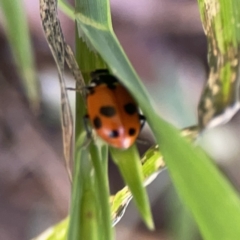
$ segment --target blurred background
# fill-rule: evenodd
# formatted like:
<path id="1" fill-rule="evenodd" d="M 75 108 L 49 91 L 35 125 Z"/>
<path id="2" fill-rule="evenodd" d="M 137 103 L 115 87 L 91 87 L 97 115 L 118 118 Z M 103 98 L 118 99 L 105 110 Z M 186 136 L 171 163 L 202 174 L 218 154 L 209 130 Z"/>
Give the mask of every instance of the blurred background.
<path id="1" fill-rule="evenodd" d="M 37 115 L 31 110 L 23 89 L 23 82 L 19 75 L 6 37 L 3 16 L 0 11 L 0 144 L 0 240 L 23 240 L 30 239 L 39 234 L 48 227 L 63 219 L 68 213 L 70 193 L 70 185 L 64 165 L 62 152 L 61 131 L 59 116 L 60 104 L 60 97 L 58 79 L 56 67 L 43 34 L 40 22 L 38 1 L 22 0 L 29 25 L 34 53 L 41 99 L 40 111 Z M 178 128 L 182 128 L 197 124 L 197 105 L 208 73 L 207 58 L 207 43 L 202 27 L 196 0 L 111 0 L 111 7 L 114 30 L 134 67 L 153 98 L 159 114 Z M 156 232 L 149 232 L 141 221 L 134 205 L 130 204 L 123 218 L 116 227 L 116 239 L 163 240 L 196 240 L 201 239 L 194 222 L 189 213 L 181 203 L 171 183 L 167 170 L 164 170 L 148 188 L 156 228 Z M 231 122 L 202 134 L 199 142 L 219 165 L 238 189 L 240 185 L 240 178 L 238 174 L 239 164 L 238 157 L 240 153 L 238 139 L 240 132 L 239 125 L 240 117 L 236 115 Z M 60 18 L 66 40 L 74 49 L 74 23 L 60 12 Z M 114 193 L 123 187 L 123 183 L 114 164 L 110 161 L 109 170 L 111 192 Z M 148 145 L 139 145 L 140 152 L 144 153 L 147 148 L 155 143 L 150 131 L 146 125 L 140 138 L 147 139 Z M 74 81 L 69 73 L 66 74 L 69 86 L 73 85 Z M 74 106 L 74 93 L 70 93 L 70 98 Z"/>

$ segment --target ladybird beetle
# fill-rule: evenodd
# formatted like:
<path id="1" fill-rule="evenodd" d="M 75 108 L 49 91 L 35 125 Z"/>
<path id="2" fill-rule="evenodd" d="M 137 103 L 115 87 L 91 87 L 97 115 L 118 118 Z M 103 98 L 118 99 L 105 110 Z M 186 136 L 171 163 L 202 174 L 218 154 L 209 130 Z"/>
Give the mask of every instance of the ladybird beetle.
<path id="1" fill-rule="evenodd" d="M 110 145 L 116 148 L 123 149 L 129 148 L 135 141 L 138 136 L 140 131 L 144 124 L 145 118 L 140 113 L 136 103 L 125 87 L 121 85 L 117 78 L 109 73 L 107 69 L 101 69 L 93 72 L 91 74 L 92 79 L 90 84 L 87 88 L 86 102 L 88 111 L 84 119 L 89 119 L 91 124 L 101 138 Z"/>

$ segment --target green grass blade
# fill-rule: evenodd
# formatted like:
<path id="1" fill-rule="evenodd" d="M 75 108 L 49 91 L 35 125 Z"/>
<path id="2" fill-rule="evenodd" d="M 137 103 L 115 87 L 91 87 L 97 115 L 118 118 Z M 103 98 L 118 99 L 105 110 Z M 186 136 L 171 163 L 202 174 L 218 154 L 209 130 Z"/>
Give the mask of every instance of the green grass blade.
<path id="1" fill-rule="evenodd" d="M 142 169 L 144 177 L 144 185 L 150 184 L 152 180 L 156 177 L 156 173 L 158 173 L 165 168 L 165 164 L 163 161 L 161 154 L 156 147 L 152 147 L 146 152 L 141 160 L 141 162 L 143 165 Z M 110 203 L 111 207 L 111 221 L 114 226 L 121 218 L 129 202 L 132 198 L 132 195 L 128 187 L 125 187 L 119 191 L 113 196 L 112 195 Z M 33 239 L 36 240 L 65 240 L 66 238 L 69 221 L 69 217 L 68 217 L 62 221 L 54 226 L 49 228 L 45 231 L 39 236 Z M 106 150 L 103 146 L 103 155 L 106 156 L 102 158 L 107 160 Z M 104 163 L 103 162 L 103 167 L 105 170 L 107 169 Z"/>
<path id="2" fill-rule="evenodd" d="M 108 1 L 96 1 L 90 0 L 86 1 L 82 0 L 81 11 L 76 13 L 76 17 L 79 27 L 85 36 L 92 45 L 100 54 L 112 70 L 129 90 L 133 95 L 139 104 L 155 136 L 168 167 L 174 184 L 185 203 L 191 210 L 205 239 L 237 239 L 240 234 L 240 228 L 237 226 L 240 221 L 240 203 L 238 195 L 233 188 L 207 156 L 195 148 L 187 141 L 181 137 L 177 130 L 164 121 L 157 115 L 150 98 L 137 77 L 112 31 L 109 21 L 110 14 L 108 10 L 109 5 Z M 101 14 L 106 14 L 100 18 Z"/>
<path id="3" fill-rule="evenodd" d="M 91 174 L 92 170 L 92 166 L 91 161 L 89 157 L 89 148 L 82 148 L 83 139 L 85 138 L 83 134 L 78 140 L 76 146 L 76 157 L 74 169 L 75 169 L 74 175 L 74 179 L 72 193 L 72 198 L 70 216 L 70 220 L 68 232 L 68 240 L 83 239 L 95 240 L 99 240 L 100 227 L 99 222 L 99 210 L 98 202 L 96 198 L 95 189 L 95 181 L 94 174 Z"/>
<path id="4" fill-rule="evenodd" d="M 102 161 L 101 154 L 93 142 L 90 143 L 89 148 L 83 147 L 83 139 L 85 139 L 85 134 L 82 134 L 76 145 L 77 152 L 76 156 L 74 169 L 75 169 L 72 193 L 72 197 L 68 238 L 69 240 L 76 239 L 102 240 L 106 239 L 113 240 L 113 230 L 111 226 L 109 198 L 109 189 L 106 168 L 107 164 Z M 91 155 L 91 160 L 90 158 L 89 151 Z M 104 159 L 107 163 L 107 158 Z"/>
<path id="5" fill-rule="evenodd" d="M 95 196 L 96 198 L 95 192 L 91 190 L 85 192 L 83 196 L 82 203 L 82 211 L 81 228 L 80 226 L 81 232 L 73 238 L 70 239 L 81 239 L 98 240 L 102 239 L 99 234 L 99 226 L 100 228 L 99 222 L 97 216 L 98 212 L 96 208 L 96 201 Z"/>
<path id="6" fill-rule="evenodd" d="M 34 62 L 34 58 L 31 43 L 28 25 L 27 23 L 26 14 L 24 10 L 23 2 L 18 0 L 7 1 L 5 0 L 0 0 L 0 4 L 4 18 L 5 28 L 12 52 L 20 74 L 23 81 L 25 91 L 30 103 L 30 105 L 34 111 L 37 111 L 39 107 L 39 99 L 38 84 L 37 79 Z"/>
<path id="7" fill-rule="evenodd" d="M 109 240 L 113 239 L 113 230 L 111 226 L 109 200 L 108 202 L 109 192 L 107 178 L 107 163 L 106 146 L 99 146 L 99 153 L 98 151 L 93 143 L 91 143 L 87 151 L 82 147 L 84 142 L 82 139 L 81 143 L 77 143 L 76 147 L 80 152 L 85 151 L 87 155 L 92 157 L 86 161 L 81 157 L 76 156 L 75 161 L 75 169 L 81 168 L 81 181 L 73 181 L 73 188 L 70 219 L 69 230 L 69 239 L 94 239 L 103 240 L 107 239 Z M 78 63 L 81 68 L 85 81 L 89 81 L 89 70 L 93 70 L 97 67 L 105 67 L 100 57 L 88 50 L 85 43 L 78 38 L 76 41 L 76 56 Z M 77 92 L 76 101 L 76 128 L 76 137 L 84 135 L 85 131 L 83 123 L 83 116 L 86 114 L 85 103 L 79 94 Z M 91 163 L 91 169 L 87 166 Z M 79 167 L 79 160 L 81 164 Z"/>
<path id="8" fill-rule="evenodd" d="M 189 146 L 188 142 L 185 140 L 183 141 L 180 136 L 171 134 L 176 131 L 175 130 L 166 125 L 166 131 L 162 137 L 167 139 L 170 136 L 175 136 L 168 142 L 162 141 L 161 148 L 165 159 L 170 171 L 171 176 L 180 195 L 192 212 L 195 219 L 200 229 L 204 239 L 218 239 L 222 240 L 227 239 L 238 239 L 240 232 L 238 225 L 240 218 L 240 203 L 238 194 L 234 190 L 233 188 L 213 163 L 206 157 L 204 153 L 197 149 Z M 174 151 L 172 151 L 168 148 L 171 143 L 174 147 Z M 176 161 L 168 161 L 172 159 L 173 157 Z M 185 156 L 185 159 L 184 159 L 180 156 Z"/>
<path id="9" fill-rule="evenodd" d="M 144 186 L 150 184 L 165 167 L 165 164 L 163 160 L 162 156 L 157 147 L 152 147 L 146 152 L 141 160 L 142 166 L 141 168 L 143 176 L 144 182 Z M 126 186 L 121 190 L 117 192 L 114 196 L 111 196 L 111 207 L 112 221 L 114 225 L 118 223 L 122 217 L 129 203 L 133 196 L 128 186 Z M 128 162 L 128 159 L 123 160 L 125 156 L 120 153 L 119 160 L 117 159 L 118 164 L 123 165 L 120 169 L 122 168 L 123 175 L 132 174 L 134 179 L 134 177 L 136 174 L 134 169 L 128 168 L 128 164 L 131 164 L 132 159 L 130 157 L 130 162 Z M 148 202 L 145 203 L 144 197 L 144 192 L 141 200 L 137 197 L 138 193 L 136 188 L 135 187 L 133 182 L 131 187 L 136 191 L 135 196 L 135 201 L 144 201 L 139 203 L 139 208 L 143 208 L 142 211 L 144 214 L 144 208 L 148 208 Z M 130 178 L 130 182 L 134 181 L 130 175 L 124 178 Z M 138 187 L 142 187 L 140 183 L 137 183 Z M 126 174 L 124 168 L 125 166 L 127 169 Z M 149 219 L 149 215 L 144 218 Z M 123 161 L 123 164 L 120 162 Z M 135 181 L 138 181 L 137 178 Z M 135 160 L 138 161 L 138 159 Z"/>
<path id="10" fill-rule="evenodd" d="M 78 142 L 76 145 L 75 162 L 74 167 L 74 171 L 72 189 L 71 200 L 70 217 L 71 215 L 70 220 L 68 232 L 68 238 L 69 240 L 74 239 L 81 235 L 80 234 L 82 226 L 81 223 L 82 205 L 83 199 L 83 195 L 88 189 L 89 188 L 85 185 L 84 187 L 84 181 L 83 183 L 84 178 L 87 178 L 87 170 L 89 173 L 90 169 L 89 164 L 88 149 L 79 149 L 83 141 L 79 136 Z M 81 173 L 83 166 L 87 168 L 86 169 L 84 175 L 81 175 Z M 84 138 L 83 136 L 82 139 Z"/>
<path id="11" fill-rule="evenodd" d="M 99 223 L 101 226 L 101 236 L 103 240 L 105 239 L 109 239 L 109 240 L 113 239 L 113 232 L 111 224 L 110 212 L 109 195 L 109 190 L 107 170 L 107 164 L 108 159 L 106 156 L 103 159 L 98 147 L 94 144 L 92 143 L 90 146 L 92 161 L 96 175 L 96 186 L 97 194 L 99 202 L 99 208 L 101 215 Z"/>
<path id="12" fill-rule="evenodd" d="M 63 11 L 66 15 L 67 16 L 71 19 L 74 20 L 75 18 L 74 12 L 74 8 L 65 0 L 59 0 L 58 3 L 59 8 L 62 10 L 62 13 Z"/>
<path id="13" fill-rule="evenodd" d="M 143 219 L 149 229 L 153 229 L 154 227 L 150 206 L 146 190 L 144 187 L 143 182 L 144 178 L 141 165 L 139 156 L 138 151 L 135 145 L 134 145 L 128 149 L 123 151 L 111 147 L 111 154 L 115 163 L 116 163 L 126 184 L 127 184 L 132 193 L 133 199 Z"/>

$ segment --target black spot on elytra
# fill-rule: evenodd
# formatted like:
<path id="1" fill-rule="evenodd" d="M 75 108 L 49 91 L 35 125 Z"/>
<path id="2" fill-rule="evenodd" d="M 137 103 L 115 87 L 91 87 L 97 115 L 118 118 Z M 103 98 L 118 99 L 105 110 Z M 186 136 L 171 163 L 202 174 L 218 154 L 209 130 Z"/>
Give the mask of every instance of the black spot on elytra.
<path id="1" fill-rule="evenodd" d="M 137 109 L 136 105 L 132 103 L 129 103 L 124 105 L 124 109 L 126 112 L 127 113 L 130 115 L 134 115 L 132 114 L 136 113 Z"/>
<path id="2" fill-rule="evenodd" d="M 101 120 L 98 116 L 93 119 L 93 124 L 96 129 L 97 129 L 101 128 L 102 124 Z"/>
<path id="3" fill-rule="evenodd" d="M 114 107 L 110 106 L 104 106 L 100 108 L 100 114 L 106 117 L 111 117 L 115 115 L 116 113 L 116 111 Z"/>
<path id="4" fill-rule="evenodd" d="M 109 135 L 110 138 L 117 138 L 119 136 L 119 132 L 116 130 L 112 130 Z"/>
<path id="5" fill-rule="evenodd" d="M 136 129 L 132 128 L 130 128 L 128 134 L 129 132 L 130 137 L 131 136 L 135 135 L 136 131 Z"/>

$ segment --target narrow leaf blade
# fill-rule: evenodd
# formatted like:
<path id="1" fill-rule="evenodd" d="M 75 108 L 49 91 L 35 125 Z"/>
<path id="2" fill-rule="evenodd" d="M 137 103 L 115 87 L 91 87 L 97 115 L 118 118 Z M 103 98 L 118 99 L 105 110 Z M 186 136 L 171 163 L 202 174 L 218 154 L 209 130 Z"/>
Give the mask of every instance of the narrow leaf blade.
<path id="1" fill-rule="evenodd" d="M 111 147 L 111 154 L 115 162 L 119 168 L 122 176 L 123 176 L 125 182 L 128 186 L 131 191 L 134 201 L 142 217 L 149 229 L 153 229 L 154 227 L 149 201 L 147 195 L 146 189 L 144 188 L 143 181 L 144 177 L 143 176 L 142 168 L 137 149 L 135 145 L 134 145 L 128 149 L 123 151 Z"/>

